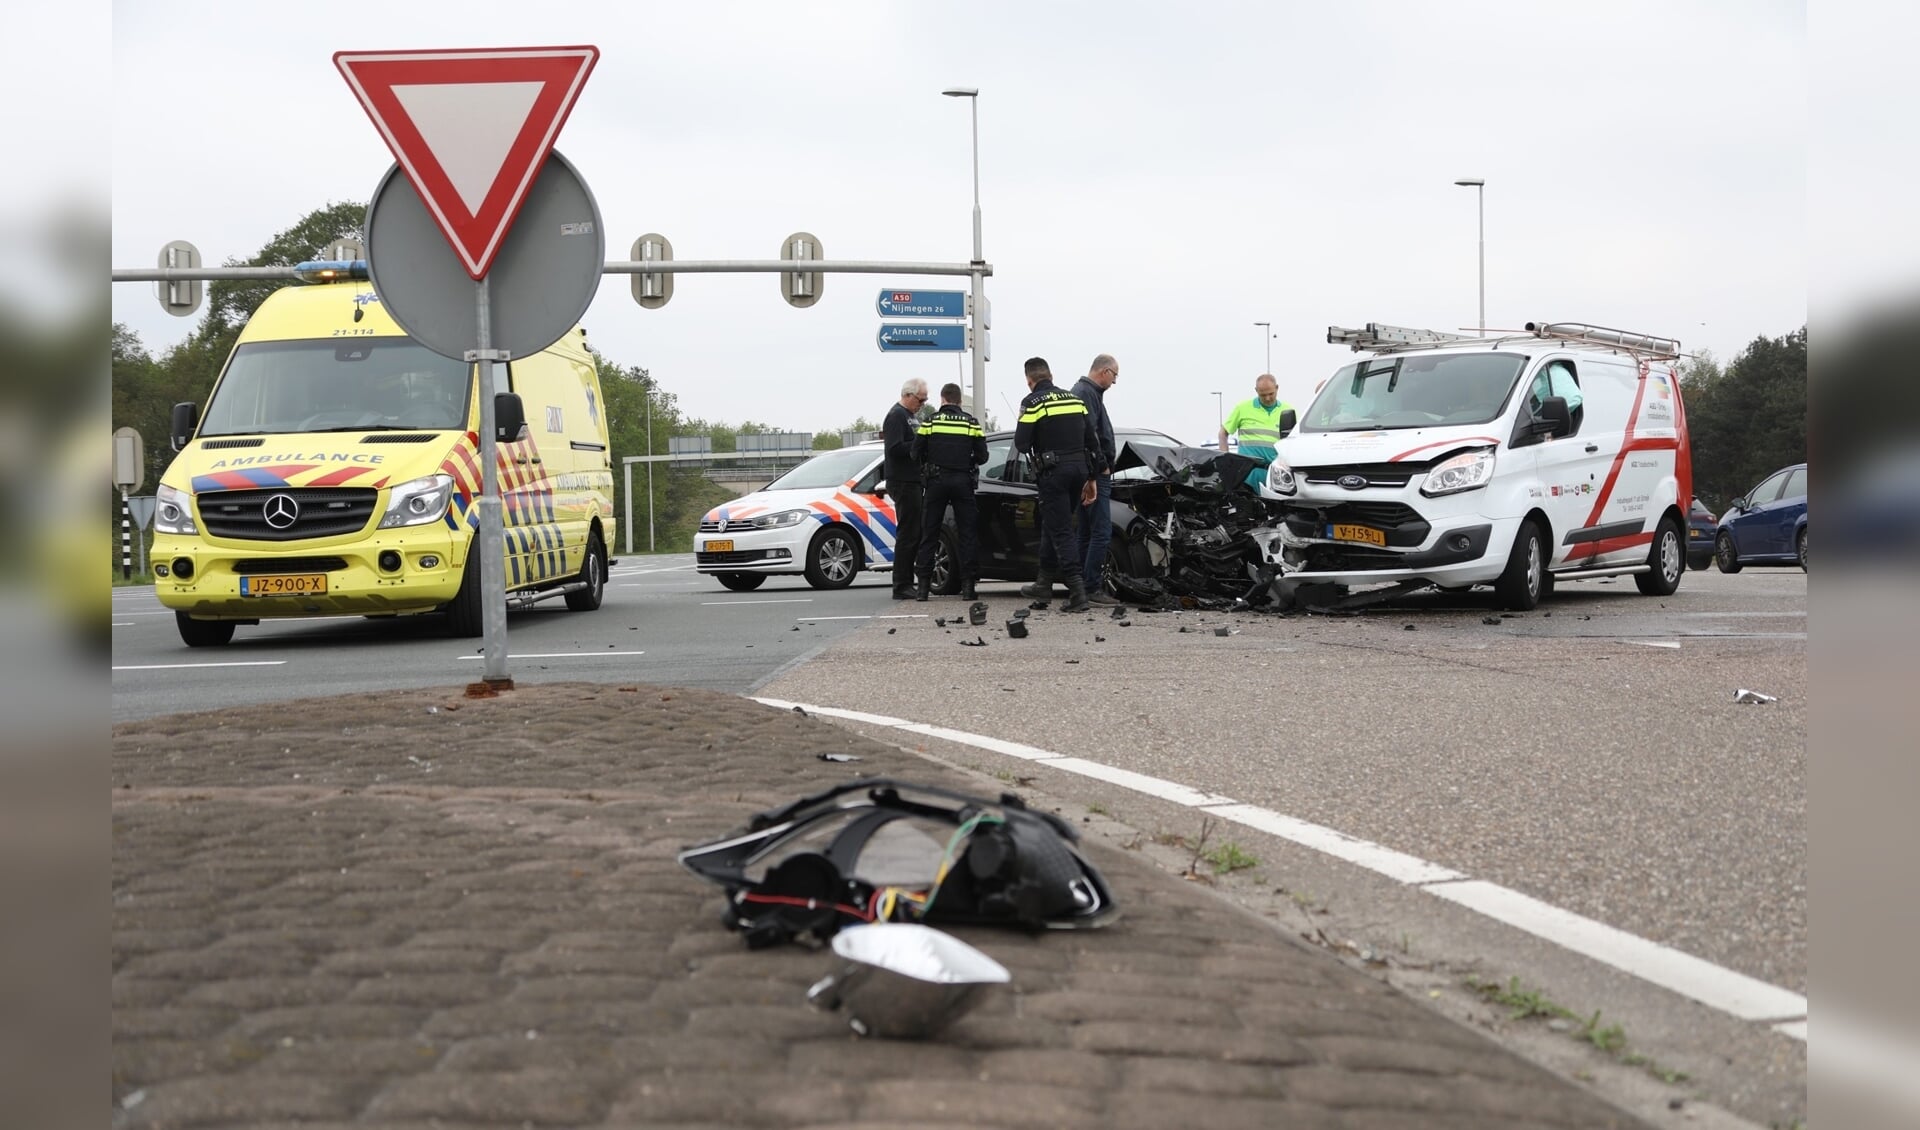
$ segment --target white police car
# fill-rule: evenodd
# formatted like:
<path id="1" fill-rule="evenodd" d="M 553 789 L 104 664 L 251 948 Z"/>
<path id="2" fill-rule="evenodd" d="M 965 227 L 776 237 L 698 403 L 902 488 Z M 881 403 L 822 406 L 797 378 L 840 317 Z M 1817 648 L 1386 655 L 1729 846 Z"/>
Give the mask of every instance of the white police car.
<path id="1" fill-rule="evenodd" d="M 872 442 L 825 452 L 804 462 L 759 490 L 711 509 L 701 520 L 695 539 L 697 572 L 715 576 L 728 590 L 749 591 L 758 588 L 768 575 L 803 575 L 813 588 L 836 589 L 848 586 L 860 570 L 892 570 L 895 550 L 895 509 L 884 488 L 883 444 Z"/>

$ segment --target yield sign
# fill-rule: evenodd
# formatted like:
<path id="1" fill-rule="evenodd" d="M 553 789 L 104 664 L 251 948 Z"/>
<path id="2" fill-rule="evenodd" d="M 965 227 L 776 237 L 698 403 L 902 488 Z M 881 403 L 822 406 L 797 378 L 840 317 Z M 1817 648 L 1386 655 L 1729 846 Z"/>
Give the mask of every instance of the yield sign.
<path id="1" fill-rule="evenodd" d="M 596 46 L 336 53 L 332 58 L 472 278 L 483 279 L 599 55 Z"/>

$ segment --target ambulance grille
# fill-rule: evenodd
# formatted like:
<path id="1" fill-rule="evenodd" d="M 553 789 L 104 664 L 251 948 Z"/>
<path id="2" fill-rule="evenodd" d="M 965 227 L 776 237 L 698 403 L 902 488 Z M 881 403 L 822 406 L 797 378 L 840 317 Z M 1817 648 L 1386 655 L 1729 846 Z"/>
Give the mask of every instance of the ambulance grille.
<path id="1" fill-rule="evenodd" d="M 374 516 L 378 492 L 368 488 L 266 488 L 200 493 L 197 500 L 203 530 L 210 536 L 253 541 L 289 541 L 339 536 L 363 531 Z M 292 502 L 297 511 L 289 524 L 279 525 L 268 521 L 268 504 L 283 497 Z M 285 511 L 277 507 L 274 512 L 277 516 Z"/>
<path id="2" fill-rule="evenodd" d="M 250 437 L 234 439 L 211 439 L 202 441 L 202 448 L 208 450 L 218 449 L 251 448 L 262 446 L 265 442 L 263 437 Z"/>
<path id="3" fill-rule="evenodd" d="M 439 438 L 436 433 L 414 434 L 377 433 L 363 436 L 360 442 L 364 444 L 393 444 L 404 443 L 408 444 L 425 443 Z"/>
<path id="4" fill-rule="evenodd" d="M 312 556 L 248 559 L 237 559 L 231 567 L 235 574 L 257 575 L 314 573 L 340 571 L 347 568 L 347 562 L 342 557 Z"/>

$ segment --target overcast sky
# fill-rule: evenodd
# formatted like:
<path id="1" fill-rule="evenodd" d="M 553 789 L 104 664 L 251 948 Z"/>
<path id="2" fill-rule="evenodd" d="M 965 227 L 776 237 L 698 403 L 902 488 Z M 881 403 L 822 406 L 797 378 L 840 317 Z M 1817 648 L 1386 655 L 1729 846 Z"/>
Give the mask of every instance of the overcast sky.
<path id="1" fill-rule="evenodd" d="M 1103 349 L 1122 363 L 1108 406 L 1118 423 L 1157 426 L 1191 443 L 1212 441 L 1218 390 L 1231 408 L 1268 362 L 1296 406 L 1350 354 L 1324 342 L 1327 325 L 1378 321 L 1454 331 L 1476 321 L 1476 193 L 1455 179 L 1485 178 L 1486 319 L 1494 328 L 1569 319 L 1676 337 L 1728 359 L 1756 336 L 1791 332 L 1807 321 L 1805 16 L 1800 3 L 1754 0 L 1559 5 L 1532 3 L 855 3 L 401 4 L 324 10 L 247 2 L 113 5 L 113 265 L 149 266 L 167 239 L 190 239 L 212 263 L 246 256 L 316 207 L 369 197 L 392 159 L 330 60 L 336 50 L 594 44 L 602 56 L 557 144 L 596 194 L 612 259 L 648 230 L 666 234 L 680 259 L 770 259 L 791 231 L 816 233 L 828 258 L 954 262 L 970 258 L 972 189 L 967 102 L 940 97 L 945 86 L 978 87 L 980 188 L 994 321 L 986 407 L 1006 426 L 1024 389 L 1019 363 L 1037 353 L 1070 378 Z M 968 373 L 962 357 L 879 353 L 875 295 L 889 285 L 963 287 L 963 281 L 830 274 L 815 308 L 788 308 L 770 275 L 684 275 L 664 310 L 639 309 L 623 276 L 608 276 L 583 321 L 593 344 L 615 363 L 647 367 L 689 415 L 817 432 L 880 416 L 909 375 L 937 385 Z M 148 283 L 113 287 L 113 314 L 158 355 L 198 323 L 163 314 Z"/>

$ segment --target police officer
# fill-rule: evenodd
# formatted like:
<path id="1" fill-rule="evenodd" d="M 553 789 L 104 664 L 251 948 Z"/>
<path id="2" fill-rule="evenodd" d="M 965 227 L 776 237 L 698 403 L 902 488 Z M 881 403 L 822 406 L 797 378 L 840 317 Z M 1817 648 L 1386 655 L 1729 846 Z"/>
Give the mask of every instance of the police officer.
<path id="1" fill-rule="evenodd" d="M 1014 441 L 1016 450 L 1029 458 L 1037 473 L 1039 515 L 1042 527 L 1036 582 L 1022 588 L 1022 594 L 1039 601 L 1051 600 L 1053 580 L 1059 576 L 1069 590 L 1064 612 L 1084 611 L 1089 607 L 1074 524 L 1077 509 L 1093 501 L 1097 492 L 1089 477 L 1109 469 L 1085 402 L 1054 385 L 1048 363 L 1037 356 L 1025 362 L 1025 376 L 1031 392 L 1021 403 Z"/>
<path id="2" fill-rule="evenodd" d="M 889 409 L 883 421 L 884 469 L 888 491 L 894 502 L 896 530 L 892 582 L 892 600 L 906 600 L 912 597 L 913 568 L 912 560 L 922 536 L 922 507 L 924 498 L 919 465 L 912 457 L 912 443 L 917 427 L 917 415 L 928 399 L 928 386 L 923 378 L 910 378 L 902 384 L 899 401 Z"/>
<path id="3" fill-rule="evenodd" d="M 915 600 L 927 601 L 931 586 L 931 573 L 946 508 L 952 507 L 956 529 L 957 552 L 952 566 L 961 582 L 960 597 L 969 601 L 976 599 L 977 563 L 977 508 L 975 496 L 979 467 L 990 458 L 980 422 L 960 408 L 961 392 L 959 384 L 950 382 L 941 387 L 941 409 L 922 424 L 912 443 L 912 459 L 921 466 L 925 486 L 922 516 L 924 532 L 917 556 Z"/>

